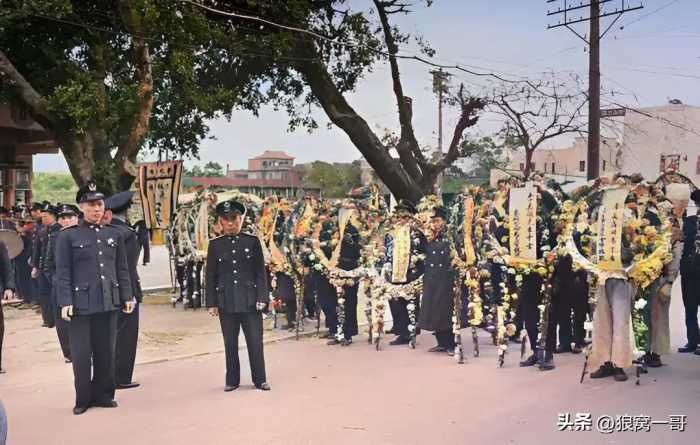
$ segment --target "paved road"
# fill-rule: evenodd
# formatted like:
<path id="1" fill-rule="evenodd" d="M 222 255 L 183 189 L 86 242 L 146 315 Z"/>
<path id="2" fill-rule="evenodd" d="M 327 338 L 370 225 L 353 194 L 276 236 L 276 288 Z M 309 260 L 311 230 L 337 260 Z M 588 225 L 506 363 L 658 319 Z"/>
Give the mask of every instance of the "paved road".
<path id="1" fill-rule="evenodd" d="M 359 340 L 349 348 L 329 347 L 316 338 L 279 343 L 265 347 L 272 392 L 264 393 L 245 386 L 232 393 L 223 393 L 223 354 L 217 353 L 194 358 L 140 366 L 136 372 L 142 388 L 118 393 L 118 410 L 93 409 L 78 418 L 71 414 L 73 394 L 68 366 L 39 381 L 5 386 L 0 377 L 0 393 L 10 415 L 10 445 L 41 444 L 238 444 L 530 444 L 556 443 L 595 444 L 697 444 L 700 433 L 700 417 L 697 413 L 700 397 L 700 356 L 674 354 L 665 359 L 669 365 L 654 371 L 636 388 L 632 380 L 622 384 L 609 379 L 578 384 L 582 356 L 557 356 L 557 370 L 547 373 L 517 367 L 517 355 L 508 355 L 506 367 L 497 369 L 495 348 L 482 341 L 482 357 L 460 366 L 444 355 L 426 352 L 433 343 L 431 335 L 422 335 L 417 350 L 386 346 L 379 352 Z M 601 415 L 646 414 L 657 420 L 667 420 L 670 414 L 688 414 L 687 431 L 671 433 L 665 425 L 653 425 L 651 433 L 558 432 L 556 426 L 559 413 L 591 412 L 594 419 Z M 680 298 L 675 298 L 672 320 L 676 327 L 680 321 Z M 246 359 L 242 384 L 250 382 Z M 680 343 L 680 327 L 674 330 L 674 344 Z"/>

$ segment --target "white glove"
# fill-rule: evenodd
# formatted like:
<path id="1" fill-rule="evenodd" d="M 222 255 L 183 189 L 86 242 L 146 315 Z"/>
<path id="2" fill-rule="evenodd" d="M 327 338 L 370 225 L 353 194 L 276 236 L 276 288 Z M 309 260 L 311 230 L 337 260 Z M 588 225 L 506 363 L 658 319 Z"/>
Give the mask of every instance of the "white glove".
<path id="1" fill-rule="evenodd" d="M 263 311 L 265 308 L 266 304 L 261 302 L 257 302 L 256 305 L 256 309 L 259 311 Z"/>
<path id="2" fill-rule="evenodd" d="M 136 306 L 137 302 L 135 298 L 131 300 L 126 302 L 122 311 L 126 314 L 131 314 L 134 310 Z"/>
<path id="3" fill-rule="evenodd" d="M 73 306 L 71 305 L 69 306 L 65 306 L 61 308 L 61 318 L 65 320 L 66 321 L 70 321 L 72 316 L 73 316 Z"/>

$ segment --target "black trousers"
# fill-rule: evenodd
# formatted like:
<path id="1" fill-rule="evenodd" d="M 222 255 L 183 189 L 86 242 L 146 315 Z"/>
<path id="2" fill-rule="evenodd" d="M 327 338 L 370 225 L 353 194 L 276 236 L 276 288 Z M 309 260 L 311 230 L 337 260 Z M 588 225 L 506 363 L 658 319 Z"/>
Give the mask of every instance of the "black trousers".
<path id="1" fill-rule="evenodd" d="M 52 329 L 55 325 L 54 309 L 51 300 L 52 287 L 51 278 L 40 271 L 38 280 L 39 284 L 39 300 L 41 308 L 43 323 Z"/>
<path id="2" fill-rule="evenodd" d="M 137 303 L 132 314 L 127 314 L 119 310 L 117 325 L 115 371 L 117 384 L 128 384 L 132 382 L 137 346 L 139 326 L 139 311 L 140 303 Z"/>
<path id="3" fill-rule="evenodd" d="M 327 277 L 318 274 L 317 279 L 317 288 L 319 305 L 324 314 L 326 327 L 331 335 L 335 335 L 337 331 L 338 320 L 337 315 L 337 295 L 334 286 L 330 284 Z"/>
<path id="4" fill-rule="evenodd" d="M 417 321 L 420 313 L 419 302 L 418 298 L 411 300 L 406 300 L 402 298 L 394 298 L 389 300 L 389 305 L 393 320 L 393 329 L 397 336 L 406 339 L 410 338 L 410 332 L 408 328 L 410 323 L 410 316 L 407 307 L 409 302 L 413 302 L 416 307 L 415 311 L 416 321 Z M 415 334 L 419 334 L 418 329 Z M 416 330 L 417 328 L 417 322 L 416 324 Z"/>
<path id="5" fill-rule="evenodd" d="M 233 313 L 225 313 L 220 309 L 219 314 L 220 323 L 224 340 L 226 360 L 226 385 L 237 387 L 240 383 L 240 363 L 238 353 L 238 340 L 241 327 L 245 336 L 253 383 L 257 386 L 266 382 L 266 378 L 263 347 L 263 337 L 262 316 L 260 312 Z"/>
<path id="6" fill-rule="evenodd" d="M 696 346 L 700 345 L 700 334 L 698 324 L 698 309 L 700 302 L 700 278 L 696 272 L 689 268 L 681 268 L 681 277 L 682 297 L 685 310 L 685 321 L 687 333 L 688 344 L 692 346 Z"/>
<path id="7" fill-rule="evenodd" d="M 438 345 L 447 349 L 454 349 L 456 346 L 453 330 L 446 330 L 444 331 L 435 331 L 435 335 Z"/>
<path id="8" fill-rule="evenodd" d="M 577 274 L 574 280 L 574 285 L 572 291 L 573 324 L 572 326 L 573 342 L 579 346 L 583 346 L 585 341 L 586 332 L 584 326 L 587 316 L 590 312 L 590 306 L 588 301 L 589 289 L 586 274 Z"/>
<path id="9" fill-rule="evenodd" d="M 56 281 L 54 276 L 53 279 L 53 284 L 51 288 L 51 306 L 55 322 L 55 326 L 62 353 L 65 359 L 71 360 L 69 333 L 69 323 L 61 318 L 60 308 L 57 303 L 56 292 Z"/>
<path id="10" fill-rule="evenodd" d="M 315 274 L 311 273 L 304 277 L 304 303 L 308 316 L 311 317 L 315 316 L 317 311 L 316 306 L 316 279 Z"/>
<path id="11" fill-rule="evenodd" d="M 344 339 L 349 339 L 358 334 L 357 305 L 358 305 L 358 285 L 345 288 L 344 299 L 344 312 L 345 318 L 343 328 Z"/>
<path id="12" fill-rule="evenodd" d="M 539 332 L 540 311 L 538 307 L 542 300 L 542 294 L 541 289 L 543 280 L 541 276 L 535 273 L 523 276 L 522 293 L 518 310 L 520 313 L 520 318 L 527 332 L 528 338 L 532 351 L 537 351 L 538 336 Z M 550 322 L 548 326 L 545 350 L 546 354 L 552 354 L 556 343 L 556 321 L 552 319 L 552 305 L 550 305 Z"/>
<path id="13" fill-rule="evenodd" d="M 4 317 L 2 304 L 0 304 L 0 369 L 2 369 L 2 351 L 4 335 Z"/>
<path id="14" fill-rule="evenodd" d="M 69 323 L 70 341 L 76 396 L 75 406 L 86 407 L 92 402 L 107 402 L 114 399 L 115 385 L 115 369 L 114 365 L 117 322 L 117 310 L 89 315 L 75 315 Z"/>

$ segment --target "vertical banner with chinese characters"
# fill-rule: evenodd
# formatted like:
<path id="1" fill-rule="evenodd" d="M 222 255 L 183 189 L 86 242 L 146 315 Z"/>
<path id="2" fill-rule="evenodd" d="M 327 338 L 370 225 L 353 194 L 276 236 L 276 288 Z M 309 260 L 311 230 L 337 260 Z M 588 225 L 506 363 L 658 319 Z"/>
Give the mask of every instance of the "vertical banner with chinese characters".
<path id="1" fill-rule="evenodd" d="M 464 238 L 464 248 L 465 258 L 467 265 L 472 265 L 476 264 L 476 255 L 472 239 L 473 231 L 473 226 L 475 207 L 474 197 L 468 195 L 464 200 L 464 222 L 463 226 Z"/>
<path id="2" fill-rule="evenodd" d="M 181 184 L 183 162 L 179 161 L 162 162 L 141 164 L 139 168 L 140 195 L 143 208 L 144 219 L 149 229 L 167 229 L 171 223 L 171 219 L 176 207 Z"/>
<path id="3" fill-rule="evenodd" d="M 602 270 L 613 271 L 620 271 L 623 267 L 621 256 L 622 252 L 622 240 L 624 217 L 625 201 L 629 192 L 627 188 L 617 188 L 604 191 L 598 217 L 598 235 L 597 258 L 599 265 Z"/>
<path id="4" fill-rule="evenodd" d="M 513 261 L 528 262 L 533 262 L 537 260 L 537 237 L 536 230 L 537 208 L 537 190 L 530 181 L 523 188 L 514 188 L 510 189 L 509 210 L 510 242 L 510 252 Z"/>

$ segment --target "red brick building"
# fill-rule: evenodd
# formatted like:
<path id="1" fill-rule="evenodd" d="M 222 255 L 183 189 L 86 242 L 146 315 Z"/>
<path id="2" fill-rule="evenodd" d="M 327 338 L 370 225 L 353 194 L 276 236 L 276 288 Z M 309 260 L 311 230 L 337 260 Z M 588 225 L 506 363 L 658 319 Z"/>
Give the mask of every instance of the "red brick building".
<path id="1" fill-rule="evenodd" d="M 289 198 L 299 198 L 307 194 L 318 196 L 321 190 L 316 187 L 306 186 L 301 179 L 298 171 L 294 169 L 294 157 L 288 155 L 282 151 L 275 151 L 267 150 L 262 154 L 248 160 L 248 170 L 227 170 L 226 177 L 221 178 L 213 177 L 193 177 L 185 178 L 183 182 L 185 187 L 199 186 L 210 187 L 233 188 L 237 189 L 244 193 L 250 193 L 261 197 L 278 196 Z"/>

